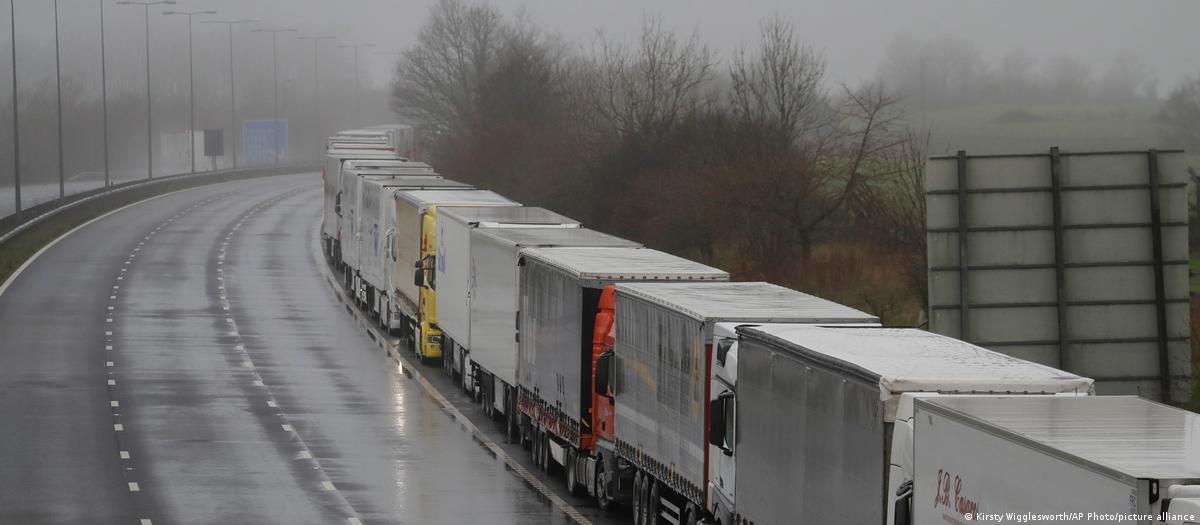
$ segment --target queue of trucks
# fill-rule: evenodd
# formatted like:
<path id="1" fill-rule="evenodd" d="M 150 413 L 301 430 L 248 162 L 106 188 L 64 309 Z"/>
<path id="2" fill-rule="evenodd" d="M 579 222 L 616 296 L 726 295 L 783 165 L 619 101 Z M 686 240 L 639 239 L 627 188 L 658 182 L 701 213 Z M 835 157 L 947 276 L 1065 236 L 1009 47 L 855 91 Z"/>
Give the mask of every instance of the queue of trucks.
<path id="1" fill-rule="evenodd" d="M 424 362 L 437 362 L 513 440 L 527 446 L 537 467 L 559 474 L 571 495 L 593 499 L 601 509 L 622 508 L 636 525 L 678 524 L 875 523 L 886 525 L 965 523 L 996 515 L 1063 523 L 1095 522 L 1095 515 L 1120 514 L 1129 523 L 1197 523 L 1200 516 L 1200 415 L 1133 397 L 1095 396 L 1093 380 L 917 329 L 882 327 L 873 314 L 765 282 L 731 282 L 727 272 L 587 228 L 576 220 L 440 176 L 433 167 L 402 154 L 393 137 L 416 135 L 395 127 L 341 132 L 327 143 L 323 247 L 352 299 Z"/>

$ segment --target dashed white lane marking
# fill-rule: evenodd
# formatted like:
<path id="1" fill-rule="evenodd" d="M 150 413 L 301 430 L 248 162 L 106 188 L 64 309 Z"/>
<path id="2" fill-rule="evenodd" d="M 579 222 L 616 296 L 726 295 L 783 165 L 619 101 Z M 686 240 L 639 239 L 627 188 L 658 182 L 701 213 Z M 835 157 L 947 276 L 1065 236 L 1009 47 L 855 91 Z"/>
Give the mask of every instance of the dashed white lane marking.
<path id="1" fill-rule="evenodd" d="M 107 385 L 110 386 L 114 386 L 116 385 L 116 381 L 113 379 L 108 379 L 107 381 Z"/>
<path id="2" fill-rule="evenodd" d="M 113 319 L 111 318 L 106 318 L 106 323 L 113 323 Z"/>
<path id="3" fill-rule="evenodd" d="M 352 525 L 362 525 L 362 524 L 361 520 L 355 517 L 348 517 L 348 522 Z"/>
<path id="4" fill-rule="evenodd" d="M 112 361 L 106 361 L 106 367 L 112 367 L 114 366 L 114 362 Z"/>
<path id="5" fill-rule="evenodd" d="M 276 402 L 274 401 L 267 401 L 266 403 L 268 407 L 273 408 L 277 408 L 278 406 Z"/>
<path id="6" fill-rule="evenodd" d="M 105 334 L 107 336 L 112 336 L 113 334 L 114 333 L 110 331 L 106 331 Z"/>
<path id="7" fill-rule="evenodd" d="M 110 311 L 114 310 L 114 307 L 113 306 L 109 306 L 106 308 Z"/>
<path id="8" fill-rule="evenodd" d="M 121 451 L 120 450 L 119 455 L 121 459 L 126 460 L 131 459 L 131 454 L 127 451 Z"/>
<path id="9" fill-rule="evenodd" d="M 130 492 L 138 492 L 140 491 L 140 487 L 138 483 L 136 482 L 130 482 L 129 481 L 128 486 Z"/>
<path id="10" fill-rule="evenodd" d="M 297 455 L 297 459 L 312 459 L 313 457 L 311 453 L 307 450 L 301 450 Z"/>
<path id="11" fill-rule="evenodd" d="M 113 346 L 111 345 L 105 345 L 105 349 L 106 351 L 110 351 L 113 350 Z"/>
<path id="12" fill-rule="evenodd" d="M 110 401 L 110 406 L 114 408 L 118 408 L 120 405 L 119 401 L 115 400 L 111 400 L 113 401 Z"/>
<path id="13" fill-rule="evenodd" d="M 144 519 L 140 519 L 140 521 L 139 525 L 153 525 L 151 520 L 143 518 Z"/>
<path id="14" fill-rule="evenodd" d="M 323 490 L 330 491 L 336 490 L 335 489 L 335 487 L 332 482 L 328 481 L 322 481 L 321 483 Z"/>
<path id="15" fill-rule="evenodd" d="M 292 432 L 294 431 L 293 427 L 289 424 L 281 424 L 281 427 L 283 431 L 288 432 Z"/>
<path id="16" fill-rule="evenodd" d="M 254 380 L 253 383 L 254 386 L 261 387 L 265 386 L 262 380 Z"/>
<path id="17" fill-rule="evenodd" d="M 125 431 L 124 430 L 124 428 L 122 424 L 118 423 L 113 425 L 114 427 L 114 431 L 119 432 Z"/>

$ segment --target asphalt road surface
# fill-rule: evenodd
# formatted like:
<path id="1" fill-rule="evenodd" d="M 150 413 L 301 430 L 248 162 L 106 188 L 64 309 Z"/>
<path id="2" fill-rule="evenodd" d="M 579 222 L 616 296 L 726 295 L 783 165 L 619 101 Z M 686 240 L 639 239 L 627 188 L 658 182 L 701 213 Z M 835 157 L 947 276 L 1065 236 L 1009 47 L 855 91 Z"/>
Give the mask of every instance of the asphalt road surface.
<path id="1" fill-rule="evenodd" d="M 271 177 L 195 188 L 139 203 L 86 225 L 49 248 L 0 293 L 0 523 L 162 524 L 183 523 L 567 523 L 577 516 L 595 522 L 625 521 L 587 507 L 583 500 L 555 501 L 481 442 L 473 426 L 455 417 L 429 389 L 386 357 L 333 291 L 314 252 L 313 227 L 320 216 L 321 194 L 318 174 Z M 505 446 L 524 465 L 533 466 L 519 446 Z M 562 482 L 532 474 L 562 495 Z M 416 375 L 436 375 L 438 368 L 425 368 Z"/>

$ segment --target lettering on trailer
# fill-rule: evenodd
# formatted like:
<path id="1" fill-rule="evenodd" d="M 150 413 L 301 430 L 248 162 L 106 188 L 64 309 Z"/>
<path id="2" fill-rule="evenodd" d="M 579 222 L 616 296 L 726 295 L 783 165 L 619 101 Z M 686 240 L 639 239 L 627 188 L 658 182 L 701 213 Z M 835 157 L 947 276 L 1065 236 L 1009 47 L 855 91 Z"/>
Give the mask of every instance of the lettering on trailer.
<path id="1" fill-rule="evenodd" d="M 276 159 L 276 150 L 278 147 L 278 160 L 285 161 L 288 151 L 288 121 L 284 119 L 275 120 L 271 119 L 243 120 L 243 147 L 245 162 L 251 165 L 269 165 L 274 163 Z"/>
<path id="2" fill-rule="evenodd" d="M 976 514 L 978 509 L 978 502 L 964 496 L 962 492 L 963 486 L 963 480 L 960 476 L 951 474 L 943 469 L 939 469 L 936 481 L 937 485 L 935 493 L 934 509 L 943 508 L 952 509 L 962 516 L 968 516 Z M 953 488 L 953 497 L 950 495 Z"/>

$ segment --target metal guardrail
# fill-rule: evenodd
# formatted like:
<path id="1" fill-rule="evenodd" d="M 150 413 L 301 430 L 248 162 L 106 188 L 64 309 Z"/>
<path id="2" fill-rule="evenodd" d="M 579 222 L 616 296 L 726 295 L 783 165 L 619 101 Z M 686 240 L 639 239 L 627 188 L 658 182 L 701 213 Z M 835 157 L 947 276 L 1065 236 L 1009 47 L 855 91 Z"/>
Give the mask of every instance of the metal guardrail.
<path id="1" fill-rule="evenodd" d="M 300 172 L 320 169 L 316 165 L 299 164 L 264 168 L 260 167 L 231 169 L 171 175 L 116 184 L 70 195 L 26 208 L 20 212 L 0 217 L 0 248 L 29 229 L 63 212 L 85 204 L 95 203 L 108 199 L 124 203 L 134 202 L 160 194 L 187 188 L 241 179 Z"/>

